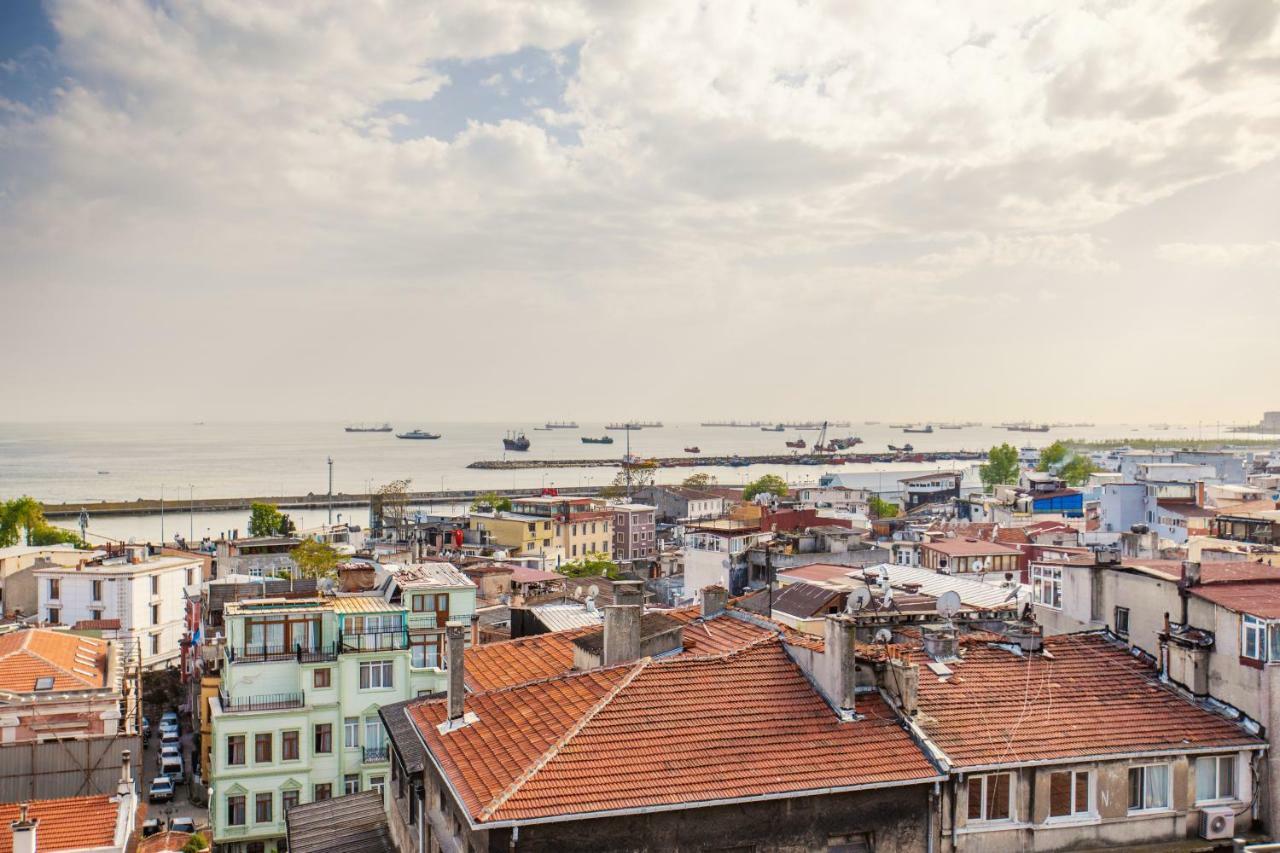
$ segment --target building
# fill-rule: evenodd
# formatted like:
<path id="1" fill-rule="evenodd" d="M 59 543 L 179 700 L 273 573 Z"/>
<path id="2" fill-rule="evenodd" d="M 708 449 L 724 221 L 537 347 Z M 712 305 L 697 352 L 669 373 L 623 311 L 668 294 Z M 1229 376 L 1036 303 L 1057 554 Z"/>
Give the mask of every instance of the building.
<path id="1" fill-rule="evenodd" d="M 944 503 L 960 497 L 960 485 L 964 475 L 960 472 L 950 471 L 941 471 L 932 473 L 903 478 L 899 479 L 904 509 L 909 512 L 923 505 Z"/>
<path id="2" fill-rule="evenodd" d="M 594 555 L 601 555 L 607 559 L 613 558 L 614 539 L 612 529 L 614 518 L 611 508 L 596 498 L 570 498 L 554 496 L 532 496 L 513 500 L 512 509 L 515 514 L 553 521 L 553 535 L 546 565 L 555 566 Z"/>
<path id="3" fill-rule="evenodd" d="M 186 620 L 186 588 L 198 583 L 204 563 L 198 558 L 152 555 L 147 545 L 129 545 L 74 567 L 52 566 L 32 569 L 37 582 L 38 604 L 41 621 L 50 625 L 74 625 L 81 622 L 101 623 L 105 620 L 119 620 L 117 635 L 128 653 L 140 655 L 142 668 L 153 669 L 178 664 Z"/>
<path id="4" fill-rule="evenodd" d="M 0 853 L 125 853 L 134 849 L 134 830 L 139 801 L 133 778 L 130 755 L 126 752 L 121 759 L 121 774 L 114 794 L 31 800 L 18 803 L 0 804 Z"/>
<path id="5" fill-rule="evenodd" d="M 78 549 L 71 545 L 61 544 L 44 546 L 30 546 L 20 545 L 0 548 L 0 617 L 16 618 L 36 616 L 39 612 L 39 599 L 34 569 L 39 567 L 60 566 L 72 568 L 95 557 L 95 552 Z"/>
<path id="6" fill-rule="evenodd" d="M 872 490 L 832 485 L 803 486 L 792 489 L 791 496 L 797 508 L 829 509 L 865 515 L 869 512 L 869 506 Z"/>
<path id="7" fill-rule="evenodd" d="M 288 848 L 291 853 L 396 853 L 390 834 L 382 793 L 370 790 L 322 801 L 298 805 L 290 809 L 287 815 L 287 832 Z"/>
<path id="8" fill-rule="evenodd" d="M 919 547 L 921 567 L 948 574 L 991 574 L 1002 575 L 1006 573 L 1021 574 L 1022 556 L 1018 549 L 998 543 L 969 538 L 943 538 L 933 541 L 922 541 Z"/>
<path id="9" fill-rule="evenodd" d="M 750 586 L 764 586 L 769 572 L 763 567 L 751 567 L 747 552 L 754 546 L 772 539 L 774 533 L 762 531 L 758 522 L 722 519 L 691 524 L 686 528 L 684 558 L 684 586 L 687 596 L 706 586 L 718 585 L 729 589 L 732 595 L 739 595 Z"/>
<path id="10" fill-rule="evenodd" d="M 266 598 L 228 602 L 223 607 L 225 639 L 217 694 L 208 698 L 212 748 L 210 817 L 214 842 L 227 851 L 246 853 L 251 845 L 268 853 L 278 850 L 286 835 L 285 814 L 291 806 L 369 790 L 381 791 L 388 781 L 387 742 L 378 714 L 380 706 L 438 692 L 444 684 L 443 662 L 439 653 L 440 615 L 471 622 L 476 587 L 446 562 L 396 568 L 379 586 L 383 594 L 361 593 L 292 598 Z"/>
<path id="11" fill-rule="evenodd" d="M 503 550 L 513 557 L 535 557 L 540 565 L 557 565 L 562 556 L 560 544 L 556 536 L 555 523 L 551 518 L 503 511 L 488 513 L 472 512 L 468 519 L 469 528 L 483 536 L 494 546 Z"/>
<path id="12" fill-rule="evenodd" d="M 235 574 L 259 577 L 293 576 L 296 572 L 296 564 L 290 554 L 303 540 L 293 536 L 264 536 L 262 537 L 232 538 L 221 540 L 217 543 L 216 559 L 217 573 L 220 577 Z"/>
<path id="13" fill-rule="evenodd" d="M 136 696 L 137 684 L 125 681 L 118 648 L 111 642 L 61 631 L 27 628 L 0 635 L 0 745 L 136 733 L 136 721 L 125 718 L 125 690 Z"/>
<path id="14" fill-rule="evenodd" d="M 615 562 L 622 564 L 633 564 L 638 561 L 646 564 L 656 563 L 658 545 L 656 535 L 656 508 L 650 505 L 637 503 L 617 503 L 608 505 L 607 509 L 613 513 L 613 529 L 614 533 L 613 552 Z"/>
<path id="15" fill-rule="evenodd" d="M 665 485 L 651 485 L 636 490 L 633 497 L 638 501 L 655 507 L 657 520 L 666 523 L 674 523 L 686 521 L 698 521 L 717 518 L 725 513 L 725 501 L 723 497 L 714 493 L 677 486 Z"/>

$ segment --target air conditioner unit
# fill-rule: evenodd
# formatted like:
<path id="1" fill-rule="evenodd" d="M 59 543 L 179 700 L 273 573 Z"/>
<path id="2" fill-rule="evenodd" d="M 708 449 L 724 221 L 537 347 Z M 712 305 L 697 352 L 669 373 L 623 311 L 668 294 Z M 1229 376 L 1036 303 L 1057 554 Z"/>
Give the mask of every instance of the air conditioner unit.
<path id="1" fill-rule="evenodd" d="M 1234 835 L 1234 822 L 1235 816 L 1233 808 L 1229 807 L 1215 807 L 1203 809 L 1201 813 L 1200 830 L 1201 837 L 1208 840 L 1229 839 Z"/>

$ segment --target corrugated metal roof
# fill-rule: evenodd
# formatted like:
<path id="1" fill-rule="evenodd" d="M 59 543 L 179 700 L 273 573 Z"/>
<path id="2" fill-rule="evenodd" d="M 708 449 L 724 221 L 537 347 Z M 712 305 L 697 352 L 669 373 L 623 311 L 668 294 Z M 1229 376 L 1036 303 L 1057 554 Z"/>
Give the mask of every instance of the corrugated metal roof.
<path id="1" fill-rule="evenodd" d="M 589 611 L 582 604 L 549 604 L 532 607 L 531 610 L 541 623 L 550 631 L 556 631 L 603 625 L 603 613 L 598 609 Z"/>
<path id="2" fill-rule="evenodd" d="M 926 568 L 884 564 L 852 569 L 847 579 L 838 578 L 816 583 L 833 585 L 864 586 L 863 572 L 874 571 L 883 576 L 887 571 L 891 586 L 898 587 L 904 584 L 920 584 L 919 593 L 936 598 L 949 591 L 958 592 L 963 607 L 983 610 L 1012 609 L 1016 607 L 1016 600 L 1008 600 L 1011 593 L 1010 589 L 973 579 L 939 573 Z M 1025 597 L 1026 591 L 1019 589 L 1018 597 Z"/>
<path id="3" fill-rule="evenodd" d="M 441 561 L 434 561 L 400 566 L 394 570 L 393 575 L 400 588 L 413 587 L 474 587 L 475 585 L 469 578 L 449 562 Z"/>
<path id="4" fill-rule="evenodd" d="M 335 612 L 342 613 L 382 613 L 403 610 L 400 606 L 392 604 L 378 595 L 341 595 L 333 597 L 333 607 Z"/>

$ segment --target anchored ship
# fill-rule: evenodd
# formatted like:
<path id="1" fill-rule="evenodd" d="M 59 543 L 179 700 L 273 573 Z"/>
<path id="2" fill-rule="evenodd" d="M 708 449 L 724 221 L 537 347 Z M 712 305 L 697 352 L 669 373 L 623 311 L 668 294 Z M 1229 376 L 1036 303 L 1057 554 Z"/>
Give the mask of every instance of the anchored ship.
<path id="1" fill-rule="evenodd" d="M 587 444 L 612 444 L 615 440 L 610 436 L 597 437 L 583 436 L 581 438 L 582 443 Z"/>
<path id="2" fill-rule="evenodd" d="M 399 439 L 420 440 L 432 440 L 439 439 L 441 435 L 418 429 L 404 433 L 400 433 L 395 436 Z"/>
<path id="3" fill-rule="evenodd" d="M 379 425 L 369 425 L 361 424 L 349 425 L 345 427 L 345 432 L 352 433 L 384 433 L 393 431 L 392 425 L 385 422 Z"/>
<path id="4" fill-rule="evenodd" d="M 530 441 L 522 431 L 510 431 L 503 440 L 504 449 L 518 451 L 527 451 L 530 446 Z"/>

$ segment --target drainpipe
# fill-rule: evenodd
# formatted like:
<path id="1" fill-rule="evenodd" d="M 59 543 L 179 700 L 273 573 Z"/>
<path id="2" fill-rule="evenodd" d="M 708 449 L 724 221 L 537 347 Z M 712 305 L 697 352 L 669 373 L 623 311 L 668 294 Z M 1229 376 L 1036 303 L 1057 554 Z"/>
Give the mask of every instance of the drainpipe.
<path id="1" fill-rule="evenodd" d="M 1169 657 L 1169 650 L 1168 645 L 1171 629 L 1169 612 L 1164 613 L 1163 631 L 1159 638 L 1159 680 L 1163 683 L 1167 683 L 1168 679 Z"/>
<path id="2" fill-rule="evenodd" d="M 519 841 L 519 826 L 512 826 L 512 831 L 508 849 L 513 853 L 517 850 Z"/>

